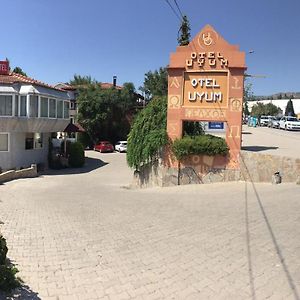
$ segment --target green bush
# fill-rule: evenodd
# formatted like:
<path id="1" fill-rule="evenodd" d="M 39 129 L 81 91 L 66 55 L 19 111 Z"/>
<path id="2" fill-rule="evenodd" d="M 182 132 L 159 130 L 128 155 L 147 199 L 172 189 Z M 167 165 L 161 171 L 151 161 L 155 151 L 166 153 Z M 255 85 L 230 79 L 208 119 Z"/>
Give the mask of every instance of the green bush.
<path id="1" fill-rule="evenodd" d="M 0 234 L 0 265 L 4 265 L 6 261 L 6 257 L 8 250 L 6 243 L 6 241 Z"/>
<path id="2" fill-rule="evenodd" d="M 16 277 L 16 273 L 18 273 L 18 269 L 8 263 L 6 256 L 8 250 L 7 248 L 6 241 L 0 234 L 0 290 L 6 292 L 8 292 L 15 288 L 19 286 L 22 281 L 20 279 Z"/>
<path id="3" fill-rule="evenodd" d="M 214 136 L 208 134 L 206 135 L 202 135 L 193 137 L 187 136 L 180 139 L 175 140 L 172 145 L 172 150 L 176 158 L 179 160 L 189 155 L 206 155 L 211 156 L 220 155 L 225 156 L 229 153 L 229 149 L 224 139 L 223 138 Z"/>
<path id="4" fill-rule="evenodd" d="M 129 166 L 138 170 L 139 170 L 142 165 L 149 163 L 157 158 L 160 150 L 168 141 L 166 129 L 167 105 L 167 101 L 166 97 L 159 97 L 151 100 L 149 104 L 139 113 L 135 119 L 128 137 L 127 154 L 127 162 Z"/>
<path id="5" fill-rule="evenodd" d="M 73 142 L 75 143 L 70 143 L 69 148 L 69 155 L 68 162 L 71 168 L 72 167 L 81 167 L 84 165 L 85 161 L 84 153 L 84 149 L 81 143 L 77 142 Z"/>

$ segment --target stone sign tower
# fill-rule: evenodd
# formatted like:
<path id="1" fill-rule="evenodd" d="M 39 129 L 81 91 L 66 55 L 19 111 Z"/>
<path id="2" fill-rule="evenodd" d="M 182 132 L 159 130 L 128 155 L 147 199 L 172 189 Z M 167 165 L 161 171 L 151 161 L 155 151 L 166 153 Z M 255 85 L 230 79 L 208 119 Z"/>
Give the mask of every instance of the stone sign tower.
<path id="1" fill-rule="evenodd" d="M 226 133 L 226 141 L 230 149 L 230 155 L 223 161 L 214 161 L 210 159 L 210 167 L 217 165 L 227 169 L 239 169 L 239 155 L 241 147 L 242 113 L 243 101 L 244 73 L 246 69 L 245 62 L 245 53 L 240 51 L 237 45 L 231 45 L 222 38 L 210 25 L 206 25 L 187 46 L 179 46 L 175 53 L 171 53 L 170 62 L 168 69 L 168 102 L 167 131 L 171 141 L 182 137 L 182 133 L 183 121 L 191 121 L 224 122 Z M 205 163 L 199 158 L 194 158 L 192 164 L 201 163 Z"/>

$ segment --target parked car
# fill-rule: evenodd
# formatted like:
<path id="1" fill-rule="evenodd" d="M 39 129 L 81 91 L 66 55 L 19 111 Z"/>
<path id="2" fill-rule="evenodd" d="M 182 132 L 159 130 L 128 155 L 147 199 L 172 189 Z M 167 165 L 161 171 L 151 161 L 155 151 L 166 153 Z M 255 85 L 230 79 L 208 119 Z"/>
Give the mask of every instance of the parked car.
<path id="1" fill-rule="evenodd" d="M 94 144 L 94 149 L 95 151 L 104 152 L 113 152 L 114 150 L 114 148 L 112 144 L 108 141 L 100 141 L 100 142 L 95 145 Z"/>
<path id="2" fill-rule="evenodd" d="M 279 120 L 281 120 L 275 117 L 271 117 L 269 120 L 268 125 L 268 127 L 273 128 L 279 128 Z"/>
<path id="3" fill-rule="evenodd" d="M 260 118 L 260 120 L 259 125 L 262 126 L 268 126 L 269 120 L 269 119 L 273 117 L 271 116 L 263 116 L 263 114 Z"/>
<path id="4" fill-rule="evenodd" d="M 119 152 L 127 152 L 127 141 L 118 141 L 115 146 L 115 150 Z"/>
<path id="5" fill-rule="evenodd" d="M 295 117 L 288 116 L 283 116 L 279 122 L 280 129 L 291 130 L 300 130 L 300 121 Z"/>

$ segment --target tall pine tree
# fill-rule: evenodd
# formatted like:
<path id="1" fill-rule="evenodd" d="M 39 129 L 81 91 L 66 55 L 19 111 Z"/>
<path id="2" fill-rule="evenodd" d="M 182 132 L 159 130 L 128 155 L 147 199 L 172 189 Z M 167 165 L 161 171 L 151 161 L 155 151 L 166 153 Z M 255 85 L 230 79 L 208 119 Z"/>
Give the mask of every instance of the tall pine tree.
<path id="1" fill-rule="evenodd" d="M 292 100 L 290 99 L 287 103 L 286 109 L 285 111 L 285 115 L 288 116 L 295 116 L 295 114 Z"/>
<path id="2" fill-rule="evenodd" d="M 178 43 L 180 46 L 184 46 L 189 44 L 190 40 L 190 30 L 191 30 L 187 16 L 185 15 L 182 20 L 181 26 L 178 33 L 179 33 L 178 38 Z"/>

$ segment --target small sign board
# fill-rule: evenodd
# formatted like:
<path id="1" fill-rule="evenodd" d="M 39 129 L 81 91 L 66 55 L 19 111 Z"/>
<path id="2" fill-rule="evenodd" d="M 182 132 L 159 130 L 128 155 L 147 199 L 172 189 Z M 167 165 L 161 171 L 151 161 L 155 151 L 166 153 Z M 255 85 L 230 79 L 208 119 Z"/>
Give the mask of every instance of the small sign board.
<path id="1" fill-rule="evenodd" d="M 208 122 L 208 129 L 215 130 L 224 130 L 224 122 Z"/>
<path id="2" fill-rule="evenodd" d="M 0 75 L 8 75 L 9 73 L 9 62 L 7 61 L 0 61 Z"/>

